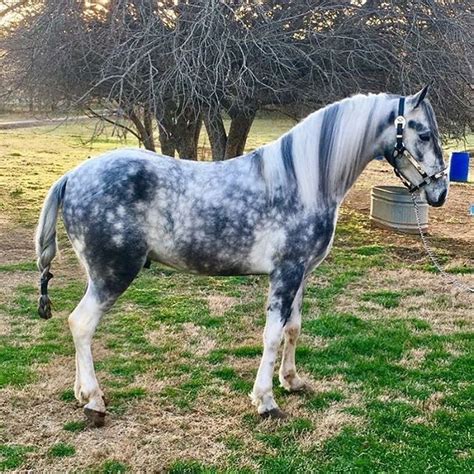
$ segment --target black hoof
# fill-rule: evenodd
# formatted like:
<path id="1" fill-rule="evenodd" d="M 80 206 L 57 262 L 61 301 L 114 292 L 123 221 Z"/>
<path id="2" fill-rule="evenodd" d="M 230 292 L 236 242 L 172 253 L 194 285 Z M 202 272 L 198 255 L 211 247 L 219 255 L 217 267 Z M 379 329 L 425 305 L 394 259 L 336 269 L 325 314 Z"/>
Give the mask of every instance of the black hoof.
<path id="1" fill-rule="evenodd" d="M 84 407 L 84 413 L 87 419 L 89 425 L 95 427 L 100 427 L 104 426 L 105 422 L 105 417 L 106 413 L 97 411 L 86 407 L 85 409 Z"/>
<path id="2" fill-rule="evenodd" d="M 278 408 L 275 408 L 268 411 L 261 413 L 260 416 L 264 419 L 284 419 L 288 418 L 288 415 L 284 412 Z"/>

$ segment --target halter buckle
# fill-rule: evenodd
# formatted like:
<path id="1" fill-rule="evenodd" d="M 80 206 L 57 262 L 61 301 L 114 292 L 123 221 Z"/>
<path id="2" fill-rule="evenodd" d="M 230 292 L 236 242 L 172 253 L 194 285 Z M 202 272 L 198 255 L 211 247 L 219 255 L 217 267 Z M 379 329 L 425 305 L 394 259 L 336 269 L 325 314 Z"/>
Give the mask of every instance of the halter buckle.
<path id="1" fill-rule="evenodd" d="M 406 119 L 401 115 L 397 116 L 394 122 L 394 123 L 398 128 L 398 125 L 401 125 L 402 129 L 405 127 L 406 123 Z"/>

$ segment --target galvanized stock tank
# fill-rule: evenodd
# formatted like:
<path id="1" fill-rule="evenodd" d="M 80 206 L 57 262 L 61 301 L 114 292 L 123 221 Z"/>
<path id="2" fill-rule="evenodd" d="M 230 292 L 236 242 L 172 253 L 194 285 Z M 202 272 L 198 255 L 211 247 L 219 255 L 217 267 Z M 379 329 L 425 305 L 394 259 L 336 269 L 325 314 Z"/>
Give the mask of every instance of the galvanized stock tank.
<path id="1" fill-rule="evenodd" d="M 417 233 L 418 229 L 414 207 L 410 194 L 405 187 L 391 186 L 374 186 L 371 190 L 371 199 L 370 218 L 373 223 L 381 227 L 407 233 Z M 419 197 L 417 199 L 420 220 L 423 231 L 426 231 L 428 227 L 428 203 L 423 199 Z"/>

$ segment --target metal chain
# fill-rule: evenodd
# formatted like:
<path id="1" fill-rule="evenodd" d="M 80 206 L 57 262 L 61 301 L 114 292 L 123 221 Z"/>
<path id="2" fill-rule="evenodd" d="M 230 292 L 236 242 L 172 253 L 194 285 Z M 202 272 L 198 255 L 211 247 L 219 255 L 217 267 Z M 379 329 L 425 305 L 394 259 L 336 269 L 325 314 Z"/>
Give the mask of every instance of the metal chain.
<path id="1" fill-rule="evenodd" d="M 431 261 L 442 277 L 446 280 L 451 284 L 465 291 L 472 292 L 474 293 L 474 288 L 469 287 L 468 285 L 451 275 L 446 272 L 441 266 L 437 258 L 434 253 L 429 246 L 427 239 L 423 231 L 420 220 L 419 214 L 419 210 L 417 202 L 417 195 L 412 192 L 411 197 L 413 202 L 417 224 L 420 236 L 424 247 Z"/>

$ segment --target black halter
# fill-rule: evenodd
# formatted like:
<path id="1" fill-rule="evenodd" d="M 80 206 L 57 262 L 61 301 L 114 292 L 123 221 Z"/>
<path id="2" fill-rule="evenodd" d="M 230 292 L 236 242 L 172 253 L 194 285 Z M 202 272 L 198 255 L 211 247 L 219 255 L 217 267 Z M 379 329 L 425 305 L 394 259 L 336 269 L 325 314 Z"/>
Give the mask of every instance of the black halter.
<path id="1" fill-rule="evenodd" d="M 396 143 L 389 162 L 394 169 L 395 174 L 399 177 L 402 182 L 408 189 L 410 193 L 417 191 L 428 184 L 444 177 L 447 172 L 447 168 L 431 175 L 428 175 L 421 165 L 406 148 L 403 142 L 403 132 L 406 124 L 406 120 L 404 117 L 405 97 L 401 97 L 399 101 L 398 114 L 395 120 L 396 132 Z M 403 175 L 398 163 L 403 159 L 407 159 L 420 175 L 422 179 L 420 183 L 416 185 L 412 184 L 407 177 Z"/>

